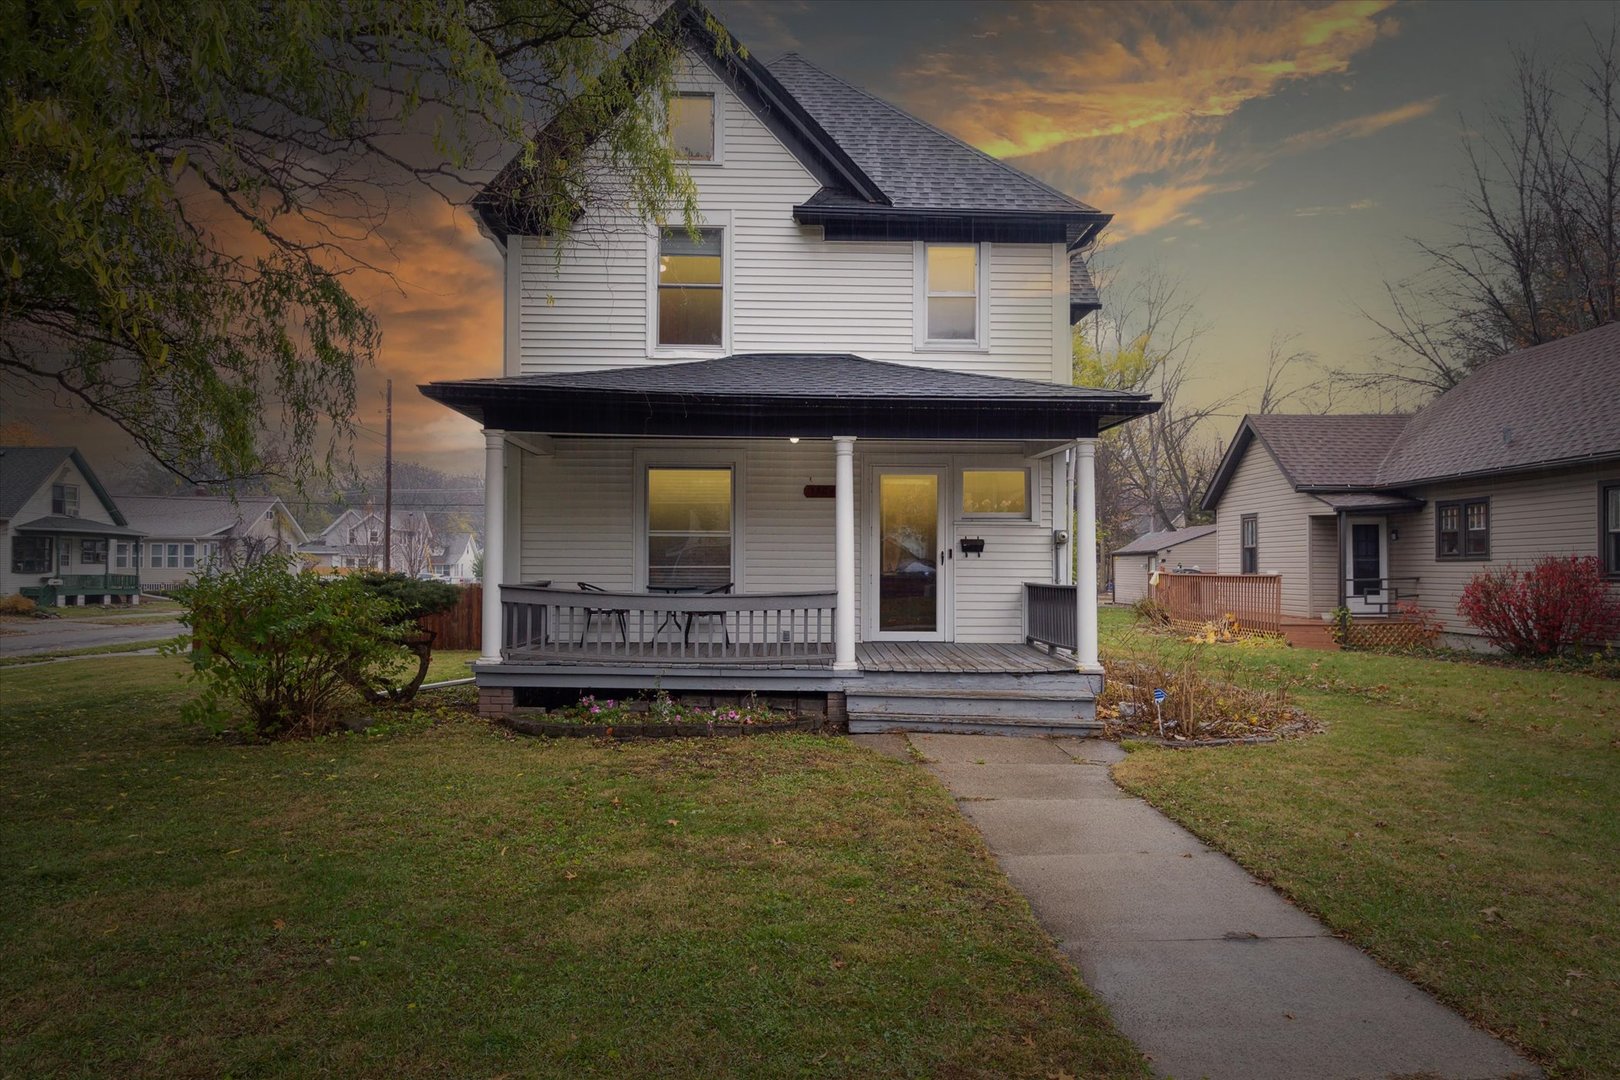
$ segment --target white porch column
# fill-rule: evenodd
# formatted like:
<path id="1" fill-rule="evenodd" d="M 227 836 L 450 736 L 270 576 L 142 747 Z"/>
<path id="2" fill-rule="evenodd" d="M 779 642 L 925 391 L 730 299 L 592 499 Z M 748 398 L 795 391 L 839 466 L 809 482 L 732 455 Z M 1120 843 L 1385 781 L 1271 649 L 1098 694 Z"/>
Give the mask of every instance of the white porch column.
<path id="1" fill-rule="evenodd" d="M 504 432 L 486 429 L 485 500 L 485 545 L 482 579 L 482 617 L 480 662 L 495 663 L 501 659 L 502 639 L 502 612 L 499 586 L 504 576 L 506 531 L 505 514 L 506 493 Z"/>
<path id="2" fill-rule="evenodd" d="M 1097 592 L 1096 498 L 1095 475 L 1095 439 L 1080 439 L 1076 445 L 1076 479 L 1079 505 L 1075 531 L 1076 553 L 1078 663 L 1083 668 L 1096 669 L 1099 664 Z"/>
<path id="3" fill-rule="evenodd" d="M 855 499 L 853 461 L 854 436 L 835 437 L 835 563 L 836 595 L 835 628 L 835 670 L 856 670 L 855 611 Z"/>

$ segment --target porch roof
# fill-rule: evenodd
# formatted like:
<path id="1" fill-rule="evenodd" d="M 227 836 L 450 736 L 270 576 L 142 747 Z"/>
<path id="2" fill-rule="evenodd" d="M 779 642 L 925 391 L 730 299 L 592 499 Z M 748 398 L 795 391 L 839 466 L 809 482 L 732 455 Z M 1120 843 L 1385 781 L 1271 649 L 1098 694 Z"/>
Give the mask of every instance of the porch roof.
<path id="1" fill-rule="evenodd" d="M 1336 511 L 1351 512 L 1394 512 L 1419 510 L 1424 506 L 1424 500 L 1398 494 L 1362 491 L 1335 493 L 1315 493 L 1315 497 Z"/>
<path id="2" fill-rule="evenodd" d="M 967 373 L 869 359 L 849 354 L 740 354 L 700 361 L 577 372 L 435 382 L 419 387 L 424 394 L 494 429 L 554 434 L 772 438 L 791 436 L 933 439 L 1071 439 L 1088 437 L 1160 407 L 1149 395 Z"/>
<path id="3" fill-rule="evenodd" d="M 145 534 L 138 530 L 120 525 L 61 515 L 51 515 L 14 526 L 20 532 L 135 538 L 142 538 Z"/>

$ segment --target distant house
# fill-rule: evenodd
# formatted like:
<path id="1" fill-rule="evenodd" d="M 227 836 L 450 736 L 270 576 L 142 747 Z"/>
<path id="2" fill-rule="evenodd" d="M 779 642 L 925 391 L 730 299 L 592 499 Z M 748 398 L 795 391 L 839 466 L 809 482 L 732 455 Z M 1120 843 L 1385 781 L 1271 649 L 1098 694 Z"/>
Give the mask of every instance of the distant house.
<path id="1" fill-rule="evenodd" d="M 431 574 L 454 583 L 468 583 L 477 579 L 476 566 L 481 550 L 473 533 L 450 533 L 433 541 Z"/>
<path id="2" fill-rule="evenodd" d="M 1247 415 L 1227 450 L 1203 504 L 1218 515 L 1219 571 L 1280 574 L 1284 614 L 1317 618 L 1342 605 L 1358 616 L 1384 618 L 1406 600 L 1434 610 L 1450 634 L 1475 634 L 1455 610 L 1463 588 L 1481 570 L 1510 563 L 1527 565 L 1544 554 L 1597 556 L 1620 589 L 1620 345 L 1620 325 L 1611 325 L 1498 358 L 1412 415 Z"/>
<path id="3" fill-rule="evenodd" d="M 1196 570 L 1213 573 L 1217 565 L 1217 528 L 1211 524 L 1174 530 L 1150 532 L 1113 551 L 1114 597 L 1115 603 L 1130 604 L 1149 596 L 1149 575 L 1160 560 L 1165 560 L 1170 570 Z"/>
<path id="4" fill-rule="evenodd" d="M 386 564 L 383 556 L 385 539 L 384 519 L 380 512 L 369 509 L 348 508 L 316 536 L 298 547 L 298 553 L 314 568 L 331 572 L 382 570 Z M 386 562 L 393 571 L 415 577 L 430 573 L 433 563 L 432 547 L 433 533 L 426 514 L 420 511 L 398 511 L 393 515 L 390 533 L 391 558 Z"/>
<path id="5" fill-rule="evenodd" d="M 136 543 L 141 539 L 78 450 L 70 447 L 0 447 L 0 595 L 21 593 L 44 605 L 127 602 L 138 603 L 141 585 L 139 568 L 112 563 L 115 546 Z"/>
<path id="6" fill-rule="evenodd" d="M 117 497 L 132 526 L 145 535 L 144 541 L 114 544 L 114 567 L 139 566 L 146 584 L 159 587 L 178 584 L 197 572 L 214 567 L 238 565 L 273 555 L 291 553 L 308 538 L 281 500 L 273 496 L 245 496 L 237 498 L 203 495 L 143 496 L 122 495 Z"/>

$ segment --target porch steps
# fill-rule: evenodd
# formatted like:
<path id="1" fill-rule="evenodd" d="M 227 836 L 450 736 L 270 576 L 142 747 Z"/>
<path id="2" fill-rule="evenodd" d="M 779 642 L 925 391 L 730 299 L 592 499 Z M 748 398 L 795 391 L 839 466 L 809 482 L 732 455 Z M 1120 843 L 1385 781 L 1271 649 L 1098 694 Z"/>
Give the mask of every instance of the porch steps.
<path id="1" fill-rule="evenodd" d="M 846 689 L 846 710 L 851 734 L 905 731 L 1022 735 L 1094 734 L 1101 727 L 1095 720 L 1094 681 L 1077 673 L 1031 673 L 993 672 L 937 674 L 868 672 L 859 684 Z"/>
<path id="2" fill-rule="evenodd" d="M 1286 641 L 1293 647 L 1325 651 L 1337 651 L 1340 645 L 1333 639 L 1331 624 L 1319 619 L 1290 619 L 1284 618 L 1280 627 Z"/>

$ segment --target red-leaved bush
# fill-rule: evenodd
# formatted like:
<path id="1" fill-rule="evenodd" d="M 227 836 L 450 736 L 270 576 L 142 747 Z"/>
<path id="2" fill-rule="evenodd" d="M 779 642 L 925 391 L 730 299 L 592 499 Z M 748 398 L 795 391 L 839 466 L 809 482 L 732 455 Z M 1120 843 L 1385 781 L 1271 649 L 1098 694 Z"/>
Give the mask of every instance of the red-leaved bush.
<path id="1" fill-rule="evenodd" d="M 1620 599 L 1612 595 L 1597 558 L 1545 556 L 1526 571 L 1512 565 L 1480 572 L 1464 588 L 1457 612 L 1480 630 L 1485 637 L 1504 651 L 1521 656 L 1562 656 L 1584 646 L 1603 645 L 1620 633 Z"/>

